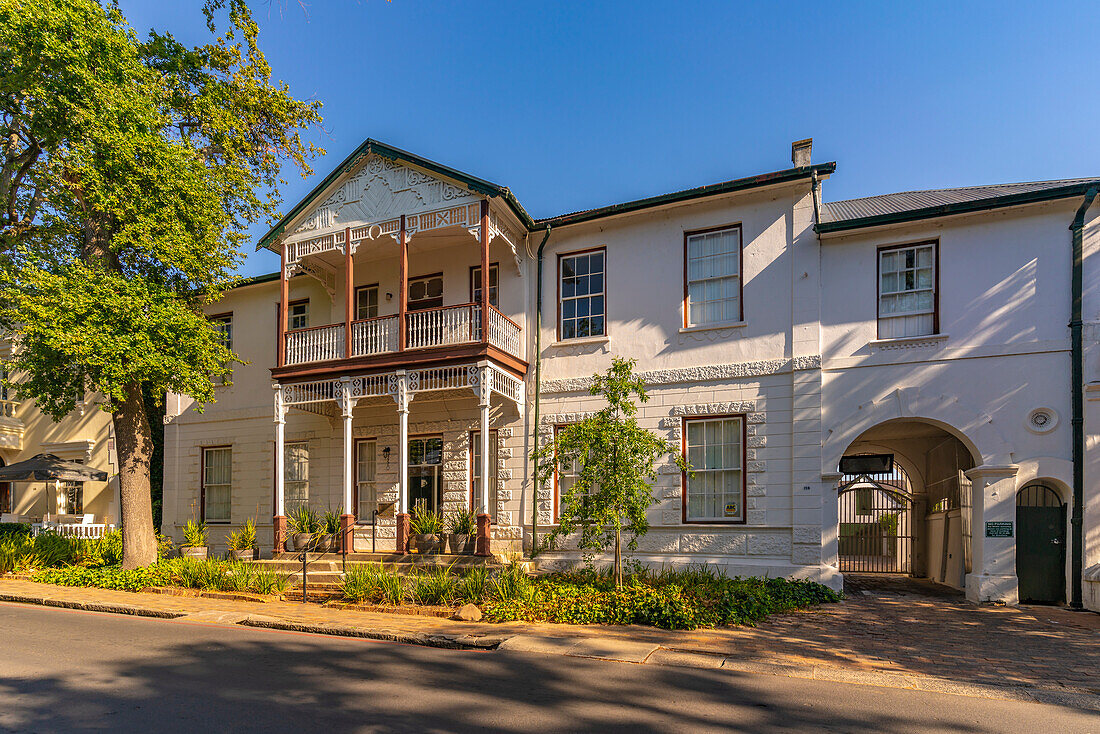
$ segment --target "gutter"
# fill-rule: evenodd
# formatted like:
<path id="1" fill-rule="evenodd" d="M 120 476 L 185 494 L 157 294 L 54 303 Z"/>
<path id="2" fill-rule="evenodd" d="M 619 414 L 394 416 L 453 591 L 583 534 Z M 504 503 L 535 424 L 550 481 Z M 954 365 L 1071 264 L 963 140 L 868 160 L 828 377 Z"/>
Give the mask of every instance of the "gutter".
<path id="1" fill-rule="evenodd" d="M 1100 191 L 1100 186 L 1094 183 L 1087 191 L 1070 227 L 1072 235 L 1071 320 L 1069 325 L 1071 329 L 1072 443 L 1072 513 L 1070 522 L 1071 538 L 1071 607 L 1078 610 L 1083 607 L 1082 589 L 1083 581 L 1083 513 L 1084 491 L 1084 431 L 1082 301 L 1083 297 L 1083 235 L 1084 217 Z"/>
<path id="2" fill-rule="evenodd" d="M 534 445 L 537 452 L 539 435 L 541 377 L 541 339 L 543 284 L 543 253 L 552 229 L 548 223 L 545 227 L 545 234 L 537 250 L 537 287 L 535 325 L 535 380 L 534 403 Z M 533 483 L 534 489 L 532 507 L 532 534 L 531 559 L 538 554 L 538 530 L 539 486 L 537 475 L 537 462 L 532 451 L 532 461 L 534 465 Z"/>

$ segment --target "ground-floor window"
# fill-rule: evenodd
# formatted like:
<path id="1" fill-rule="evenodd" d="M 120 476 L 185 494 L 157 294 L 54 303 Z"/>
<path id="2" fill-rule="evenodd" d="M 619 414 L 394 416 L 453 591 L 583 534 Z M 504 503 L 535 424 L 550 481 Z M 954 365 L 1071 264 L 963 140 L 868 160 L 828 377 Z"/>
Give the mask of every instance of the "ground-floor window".
<path id="1" fill-rule="evenodd" d="M 202 484 L 201 488 L 203 521 L 212 523 L 229 522 L 231 518 L 232 450 L 230 447 L 203 448 Z"/>
<path id="2" fill-rule="evenodd" d="M 574 459 L 564 466 L 557 464 L 554 479 L 555 492 L 554 505 L 554 520 L 557 521 L 562 515 L 565 507 L 564 498 L 580 477 L 580 462 Z M 560 432 L 569 427 L 568 425 L 558 425 L 554 427 L 555 441 L 557 441 Z M 590 488 L 589 495 L 593 492 L 595 488 Z"/>
<path id="3" fill-rule="evenodd" d="M 683 513 L 685 522 L 739 523 L 745 521 L 744 494 L 744 416 L 729 416 L 685 420 L 684 441 L 684 453 L 693 473 L 683 475 L 684 494 Z"/>
<path id="4" fill-rule="evenodd" d="M 377 485 L 376 481 L 377 461 L 376 455 L 377 443 L 376 439 L 358 440 L 356 447 L 357 452 L 356 475 L 356 503 L 357 521 L 361 524 L 374 524 L 375 512 L 378 508 L 377 499 Z"/>
<path id="5" fill-rule="evenodd" d="M 289 514 L 299 507 L 309 505 L 309 451 L 308 442 L 294 442 L 285 444 L 284 451 L 284 497 L 285 513 Z"/>
<path id="6" fill-rule="evenodd" d="M 62 493 L 65 509 L 65 514 L 77 515 L 84 513 L 83 496 L 83 482 L 73 481 L 65 481 L 61 483 Z"/>
<path id="7" fill-rule="evenodd" d="M 12 484 L 9 482 L 0 482 L 0 512 L 7 513 L 13 512 L 13 499 Z"/>
<path id="8" fill-rule="evenodd" d="M 469 487 L 470 503 L 471 510 L 476 512 L 480 508 L 481 488 L 481 444 L 480 431 L 470 432 L 469 439 L 469 451 L 470 463 L 468 475 L 470 479 Z M 489 513 L 495 517 L 497 505 L 498 487 L 497 465 L 498 459 L 497 436 L 496 430 L 489 431 Z"/>
<path id="9" fill-rule="evenodd" d="M 443 442 L 441 436 L 410 438 L 408 444 L 408 500 L 410 508 L 422 506 L 433 512 L 440 511 L 442 488 L 441 474 L 442 464 L 442 448 Z"/>

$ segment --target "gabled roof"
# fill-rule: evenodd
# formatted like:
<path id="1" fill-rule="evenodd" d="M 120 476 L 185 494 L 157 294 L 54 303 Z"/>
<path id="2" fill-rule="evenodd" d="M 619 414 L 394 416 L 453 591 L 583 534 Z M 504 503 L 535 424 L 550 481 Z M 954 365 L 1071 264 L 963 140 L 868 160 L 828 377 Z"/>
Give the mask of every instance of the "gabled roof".
<path id="1" fill-rule="evenodd" d="M 697 187 L 685 190 L 587 210 L 535 220 L 536 227 L 561 226 L 637 211 L 643 209 L 678 203 L 699 198 L 811 178 L 814 174 L 821 175 L 829 175 L 835 171 L 836 162 L 830 162 L 799 167 Z"/>
<path id="2" fill-rule="evenodd" d="M 822 204 L 819 224 L 815 227 L 819 233 L 835 232 L 1020 205 L 1083 195 L 1090 187 L 1100 185 L 1100 178 L 1081 178 L 1051 181 L 1018 183 L 902 192 Z"/>
<path id="3" fill-rule="evenodd" d="M 316 201 L 330 185 L 355 166 L 361 160 L 372 153 L 391 160 L 410 164 L 461 184 L 478 194 L 502 198 L 524 226 L 530 229 L 533 225 L 533 220 L 507 188 L 473 176 L 436 162 L 372 139 L 368 138 L 354 151 L 337 166 L 310 192 L 258 241 L 256 250 L 270 246 L 292 221 Z"/>

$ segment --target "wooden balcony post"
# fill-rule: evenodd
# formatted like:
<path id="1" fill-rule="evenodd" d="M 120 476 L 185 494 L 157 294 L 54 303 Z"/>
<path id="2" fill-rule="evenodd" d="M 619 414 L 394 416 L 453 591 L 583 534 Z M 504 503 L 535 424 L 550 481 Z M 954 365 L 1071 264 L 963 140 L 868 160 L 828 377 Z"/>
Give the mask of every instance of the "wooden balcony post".
<path id="1" fill-rule="evenodd" d="M 406 237 L 406 216 L 402 214 L 400 220 L 399 243 L 400 250 L 399 257 L 399 309 L 398 313 L 399 351 L 404 351 L 406 347 L 407 334 L 406 325 L 406 318 L 408 287 L 408 257 Z"/>
<path id="2" fill-rule="evenodd" d="M 480 230 L 481 270 L 481 342 L 488 343 L 489 303 L 489 202 L 485 198 L 481 202 Z"/>
<path id="3" fill-rule="evenodd" d="M 350 359 L 352 355 L 352 339 L 351 324 L 353 319 L 354 293 L 353 264 L 351 246 L 351 227 L 345 227 L 345 266 L 346 270 L 345 285 L 346 294 L 345 313 L 345 358 Z"/>
<path id="4" fill-rule="evenodd" d="M 280 256 L 280 305 L 278 330 L 277 363 L 280 368 L 286 365 L 286 333 L 288 329 L 289 293 L 286 257 L 286 246 L 284 242 L 281 249 Z"/>

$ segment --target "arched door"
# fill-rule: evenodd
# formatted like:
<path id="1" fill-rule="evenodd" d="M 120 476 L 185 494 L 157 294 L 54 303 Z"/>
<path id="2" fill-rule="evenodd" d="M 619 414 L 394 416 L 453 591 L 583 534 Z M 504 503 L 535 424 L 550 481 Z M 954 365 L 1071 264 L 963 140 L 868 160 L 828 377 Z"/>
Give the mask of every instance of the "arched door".
<path id="1" fill-rule="evenodd" d="M 1016 564 L 1019 583 L 1019 598 L 1021 602 L 1056 604 L 1064 601 L 1065 591 L 1066 530 L 1066 507 L 1054 489 L 1040 483 L 1026 485 L 1017 495 Z"/>

